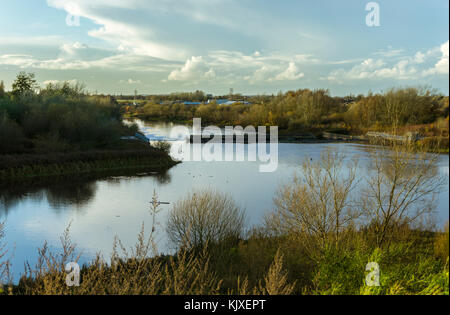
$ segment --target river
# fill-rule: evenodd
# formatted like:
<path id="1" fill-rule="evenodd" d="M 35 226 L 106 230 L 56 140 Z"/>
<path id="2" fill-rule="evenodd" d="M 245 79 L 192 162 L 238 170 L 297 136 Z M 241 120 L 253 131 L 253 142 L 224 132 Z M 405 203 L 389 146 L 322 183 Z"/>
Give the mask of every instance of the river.
<path id="1" fill-rule="evenodd" d="M 34 186 L 14 187 L 0 189 L 0 221 L 6 221 L 6 240 L 11 258 L 13 275 L 16 281 L 23 270 L 24 262 L 36 263 L 38 249 L 47 241 L 51 248 L 58 250 L 60 237 L 69 224 L 72 239 L 82 253 L 81 262 L 90 261 L 99 251 L 107 260 L 112 250 L 114 236 L 119 237 L 126 247 L 134 245 L 143 221 L 150 230 L 151 219 L 149 211 L 150 202 L 154 191 L 158 194 L 160 201 L 174 203 L 194 189 L 212 189 L 229 194 L 246 210 L 248 227 L 262 223 L 264 217 L 273 207 L 273 198 L 280 185 L 289 182 L 296 173 L 300 172 L 300 164 L 306 158 L 318 159 L 323 151 L 329 148 L 335 148 L 346 153 L 348 158 L 359 157 L 360 161 L 358 172 L 363 176 L 366 172 L 369 147 L 365 145 L 344 143 L 337 144 L 279 144 L 279 167 L 274 173 L 260 173 L 258 162 L 183 162 L 162 175 L 142 174 L 138 176 L 120 176 L 97 179 L 72 178 Z M 180 140 L 170 138 L 171 130 L 177 125 L 169 123 L 146 123 L 138 121 L 142 131 L 152 140 Z M 172 250 L 165 235 L 164 224 L 170 206 L 163 205 L 156 229 L 156 239 L 160 251 L 166 253 Z M 441 228 L 449 219 L 449 193 L 447 184 L 445 191 L 439 194 L 436 222 Z M 439 165 L 439 172 L 449 177 L 449 155 L 442 155 Z"/>

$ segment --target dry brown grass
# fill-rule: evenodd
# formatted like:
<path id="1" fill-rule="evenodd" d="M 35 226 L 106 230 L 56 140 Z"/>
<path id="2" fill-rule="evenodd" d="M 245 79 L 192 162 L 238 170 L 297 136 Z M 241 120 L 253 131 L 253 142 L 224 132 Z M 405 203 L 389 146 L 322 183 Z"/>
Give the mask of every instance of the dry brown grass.
<path id="1" fill-rule="evenodd" d="M 26 273 L 14 288 L 13 293 L 27 295 L 216 295 L 237 292 L 242 293 L 246 292 L 254 294 L 293 294 L 295 284 L 289 284 L 287 272 L 283 268 L 283 257 L 279 251 L 272 264 L 265 275 L 261 273 L 261 278 L 258 283 L 253 289 L 249 289 L 247 279 L 242 287 L 239 281 L 233 284 L 233 289 L 229 290 L 223 287 L 223 281 L 209 258 L 217 251 L 206 245 L 191 250 L 187 249 L 180 249 L 175 255 L 169 256 L 158 255 L 154 239 L 156 216 L 159 212 L 156 201 L 151 209 L 151 213 L 153 225 L 150 233 L 146 234 L 144 224 L 139 234 L 136 245 L 130 249 L 126 249 L 118 238 L 115 239 L 111 258 L 108 264 L 99 254 L 92 263 L 81 269 L 80 286 L 69 287 L 66 283 L 67 274 L 65 268 L 68 262 L 78 262 L 79 258 L 75 244 L 70 240 L 69 225 L 61 239 L 61 253 L 52 253 L 46 243 L 39 251 L 39 258 L 35 268 L 27 264 Z M 154 202 L 158 199 L 155 193 Z"/>
<path id="2" fill-rule="evenodd" d="M 435 246 L 435 252 L 436 256 L 443 260 L 444 262 L 449 260 L 449 223 L 447 220 L 443 233 L 439 233 L 436 239 Z"/>
<path id="3" fill-rule="evenodd" d="M 83 267 L 81 271 L 81 281 L 79 287 L 68 287 L 65 281 L 67 274 L 64 270 L 64 262 L 68 256 L 74 258 L 71 245 L 67 245 L 68 252 L 59 256 L 49 252 L 45 245 L 40 251 L 40 262 L 34 271 L 30 269 L 28 275 L 22 278 L 19 284 L 14 290 L 14 294 L 27 295 L 213 295 L 226 294 L 222 287 L 222 281 L 216 272 L 211 268 L 208 250 L 206 246 L 201 252 L 193 252 L 181 251 L 173 256 L 160 256 L 152 258 L 142 256 L 149 247 L 140 233 L 136 252 L 129 256 L 121 249 L 124 256 L 120 259 L 116 250 L 109 265 L 99 256 L 91 265 Z M 290 284 L 287 277 L 287 273 L 283 268 L 282 255 L 278 253 L 271 267 L 258 286 L 252 289 L 248 289 L 248 281 L 246 280 L 243 286 L 237 283 L 237 289 L 227 293 L 238 292 L 242 294 L 272 295 L 279 294 L 285 295 L 293 293 L 295 284 Z"/>
<path id="4" fill-rule="evenodd" d="M 10 262 L 8 258 L 8 250 L 7 250 L 5 242 L 3 240 L 5 236 L 4 227 L 4 223 L 0 221 L 0 293 L 4 292 L 3 291 L 3 285 L 9 282 L 10 282 L 10 271 L 9 273 L 10 266 Z"/>

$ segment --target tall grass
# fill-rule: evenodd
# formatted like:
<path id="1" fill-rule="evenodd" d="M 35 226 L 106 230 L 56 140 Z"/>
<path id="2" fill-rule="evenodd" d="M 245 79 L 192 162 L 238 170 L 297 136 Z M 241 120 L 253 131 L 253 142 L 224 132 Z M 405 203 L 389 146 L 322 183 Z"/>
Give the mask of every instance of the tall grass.
<path id="1" fill-rule="evenodd" d="M 390 246 L 389 250 L 375 250 L 368 248 L 347 249 L 338 251 L 334 248 L 328 248 L 322 260 L 312 267 L 302 259 L 301 250 L 302 245 L 298 243 L 288 251 L 289 243 L 293 241 L 286 239 L 269 245 L 257 239 L 242 242 L 236 250 L 236 255 L 231 266 L 234 270 L 231 278 L 222 265 L 217 264 L 214 250 L 207 246 L 195 251 L 181 250 L 170 256 L 158 255 L 154 250 L 152 238 L 142 228 L 135 247 L 127 250 L 117 239 L 110 260 L 106 261 L 99 254 L 90 264 L 82 266 L 80 287 L 67 287 L 66 282 L 67 274 L 64 269 L 66 263 L 78 260 L 78 255 L 67 231 L 61 239 L 61 252 L 53 253 L 46 244 L 40 249 L 38 262 L 35 267 L 27 266 L 27 271 L 18 284 L 4 289 L 3 293 L 22 295 L 225 295 L 229 294 L 250 295 L 280 295 L 303 294 L 325 295 L 356 294 L 373 295 L 448 294 L 448 264 L 443 263 L 431 253 L 417 251 L 417 244 L 396 244 Z M 381 269 L 381 287 L 369 287 L 364 284 L 366 263 L 377 260 Z M 307 274 L 306 281 L 296 269 L 300 267 L 304 268 Z M 250 268 L 259 269 L 256 277 L 250 273 L 245 271 Z M 245 254 L 254 256 L 252 261 L 245 260 Z M 260 247 L 251 249 L 251 242 Z"/>
<path id="2" fill-rule="evenodd" d="M 39 251 L 39 257 L 36 266 L 32 267 L 27 263 L 26 273 L 21 279 L 18 285 L 11 287 L 10 293 L 21 295 L 168 295 L 208 295 L 227 294 L 222 285 L 223 281 L 211 262 L 209 247 L 205 246 L 199 250 L 191 250 L 181 249 L 175 255 L 169 256 L 158 255 L 153 238 L 155 230 L 153 225 L 148 235 L 143 224 L 134 248 L 126 249 L 118 238 L 115 239 L 110 261 L 106 262 L 99 254 L 91 264 L 82 266 L 80 286 L 69 287 L 66 283 L 67 274 L 64 268 L 68 262 L 76 262 L 80 259 L 76 249 L 70 238 L 69 226 L 61 238 L 61 253 L 53 253 L 46 243 Z M 249 289 L 247 279 L 244 286 L 235 292 L 242 294 L 292 294 L 294 284 L 288 283 L 287 272 L 283 269 L 282 254 L 276 254 L 273 263 L 257 287 Z M 153 219 L 159 211 L 154 205 L 151 212 Z M 236 289 L 240 286 L 237 278 Z"/>
<path id="3" fill-rule="evenodd" d="M 10 263 L 8 255 L 8 251 L 6 247 L 6 243 L 4 241 L 5 234 L 4 229 L 4 222 L 0 222 L 0 293 L 1 295 L 4 291 L 4 286 L 5 284 L 10 282 Z"/>

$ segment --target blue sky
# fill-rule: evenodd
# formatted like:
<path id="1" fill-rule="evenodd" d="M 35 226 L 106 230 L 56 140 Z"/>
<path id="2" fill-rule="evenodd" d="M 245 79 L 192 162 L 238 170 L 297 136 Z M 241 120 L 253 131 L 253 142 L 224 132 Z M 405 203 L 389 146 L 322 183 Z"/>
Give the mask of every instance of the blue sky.
<path id="1" fill-rule="evenodd" d="M 334 1 L 266 0 L 7 0 L 0 0 L 0 78 L 9 87 L 18 71 L 34 72 L 41 86 L 53 82 L 61 81 L 84 82 L 89 90 L 107 93 L 132 93 L 135 89 L 144 94 L 200 90 L 216 94 L 226 94 L 231 87 L 238 93 L 249 94 L 264 93 L 269 94 L 298 88 L 327 88 L 334 95 L 340 95 L 375 92 L 401 86 L 431 86 L 448 95 L 449 75 L 449 0 L 379 0 L 380 27 L 367 27 L 365 5 L 371 1 L 357 0 Z M 66 21 L 68 16 L 79 16 L 79 26 Z"/>

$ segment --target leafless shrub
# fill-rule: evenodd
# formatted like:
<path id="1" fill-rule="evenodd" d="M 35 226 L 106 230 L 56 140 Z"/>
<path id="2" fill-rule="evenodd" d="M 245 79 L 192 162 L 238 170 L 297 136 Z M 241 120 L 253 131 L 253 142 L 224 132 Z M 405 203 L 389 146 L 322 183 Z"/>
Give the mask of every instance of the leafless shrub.
<path id="1" fill-rule="evenodd" d="M 436 207 L 435 201 L 438 194 L 446 183 L 446 178 L 440 175 L 437 166 L 440 156 L 432 153 L 417 152 L 413 144 L 406 143 L 400 144 L 394 143 L 387 149 L 380 148 L 371 152 L 371 157 L 367 181 L 367 187 L 364 191 L 361 200 L 364 213 L 371 225 L 376 244 L 380 246 L 384 243 L 398 226 L 405 225 L 410 226 L 426 218 L 426 216 L 432 214 Z"/>
<path id="2" fill-rule="evenodd" d="M 237 206 L 233 199 L 228 196 L 223 194 L 205 190 L 192 193 L 182 200 L 176 203 L 170 212 L 167 226 L 167 230 L 170 240 L 175 244 L 184 248 L 194 248 L 203 246 L 209 243 L 216 243 L 230 239 L 236 239 L 241 237 L 243 231 L 245 219 L 244 211 Z"/>
<path id="3" fill-rule="evenodd" d="M 274 200 L 276 208 L 274 213 L 266 218 L 266 224 L 272 232 L 282 235 L 298 235 L 305 243 L 310 242 L 311 250 L 320 249 L 330 242 L 338 244 L 345 229 L 352 225 L 360 215 L 351 199 L 351 193 L 355 187 L 357 181 L 356 176 L 357 161 L 355 160 L 345 165 L 345 156 L 338 152 L 329 150 L 323 153 L 319 161 L 313 162 L 308 159 L 303 163 L 301 176 L 295 178 L 293 182 L 281 188 Z"/>

